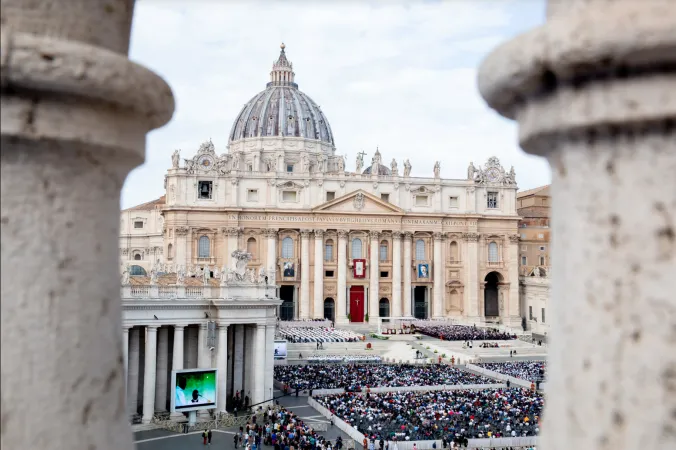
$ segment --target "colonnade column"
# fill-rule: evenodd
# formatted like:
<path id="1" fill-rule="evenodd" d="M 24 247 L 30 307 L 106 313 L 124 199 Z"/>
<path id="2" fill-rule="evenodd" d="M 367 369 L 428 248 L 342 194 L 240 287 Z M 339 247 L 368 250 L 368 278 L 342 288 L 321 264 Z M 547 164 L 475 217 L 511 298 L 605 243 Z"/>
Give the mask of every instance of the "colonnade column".
<path id="1" fill-rule="evenodd" d="M 323 238 L 324 230 L 317 229 L 313 231 L 315 235 L 314 250 L 314 291 L 313 318 L 323 318 L 324 274 L 324 268 L 323 264 L 324 260 L 323 256 L 324 252 L 323 251 L 324 243 Z"/>
<path id="2" fill-rule="evenodd" d="M 278 230 L 268 229 L 265 232 L 268 239 L 267 246 L 267 254 L 266 265 L 265 269 L 268 274 L 270 281 L 275 280 L 276 276 L 277 246 L 276 248 L 278 236 Z"/>
<path id="3" fill-rule="evenodd" d="M 160 77 L 127 59 L 134 1 L 94 5 L 86 1 L 66 2 L 3 0 L 1 34 L 2 105 L 0 166 L 2 223 L 0 328 L 2 347 L 2 448 L 26 448 L 83 448 L 83 437 L 97 432 L 97 446 L 101 450 L 132 447 L 127 418 L 119 402 L 124 397 L 123 362 L 120 357 L 121 321 L 119 256 L 120 190 L 129 171 L 144 162 L 146 132 L 164 125 L 172 116 L 174 105 L 170 88 Z M 40 382 L 28 389 L 6 389 L 5 380 L 24 381 L 40 375 Z M 70 388 L 75 380 L 81 387 L 76 393 Z M 18 264 L 17 255 L 31 255 Z"/>
<path id="4" fill-rule="evenodd" d="M 379 317 L 379 240 L 380 232 L 373 230 L 369 232 L 370 240 L 370 276 L 369 299 L 369 319 L 374 319 Z"/>
<path id="5" fill-rule="evenodd" d="M 154 416 L 156 385 L 155 386 L 156 377 L 156 361 L 157 339 L 157 326 L 146 326 L 145 355 L 143 401 L 143 414 L 142 421 L 147 424 L 151 422 Z"/>
<path id="6" fill-rule="evenodd" d="M 172 360 L 172 370 L 179 370 L 183 369 L 184 355 L 184 325 L 175 325 L 174 328 L 173 353 Z M 170 415 L 175 418 L 179 418 L 183 417 L 183 414 L 179 412 L 175 412 Z M 174 395 L 174 393 L 170 391 L 170 395 Z"/>
<path id="7" fill-rule="evenodd" d="M 442 318 L 444 315 L 443 307 L 444 285 L 444 265 L 442 248 L 443 244 L 443 233 L 433 233 L 433 265 L 434 275 L 433 285 L 434 289 L 432 318 Z"/>
<path id="8" fill-rule="evenodd" d="M 166 411 L 167 387 L 168 355 L 168 335 L 169 329 L 166 327 L 160 327 L 157 332 L 158 342 L 157 340 L 156 373 L 156 383 L 155 406 L 155 411 Z"/>
<path id="9" fill-rule="evenodd" d="M 136 414 L 138 406 L 138 399 L 140 360 L 140 327 L 133 327 L 129 333 L 129 344 L 128 367 L 127 390 L 127 410 L 130 415 Z"/>
<path id="10" fill-rule="evenodd" d="M 348 322 L 347 315 L 347 297 L 346 293 L 347 285 L 347 254 L 346 252 L 348 231 L 344 230 L 338 230 L 337 235 L 338 235 L 337 244 L 338 266 L 336 318 L 336 324 L 343 324 Z"/>
<path id="11" fill-rule="evenodd" d="M 300 262 L 301 272 L 301 285 L 299 319 L 310 319 L 310 258 L 309 242 L 311 230 L 301 230 L 301 258 Z"/>
<path id="12" fill-rule="evenodd" d="M 467 266 L 465 289 L 464 309 L 466 312 L 466 317 L 469 322 L 476 321 L 479 317 L 479 299 L 478 260 L 478 244 L 479 234 L 470 232 L 462 235 L 467 244 L 467 248 L 466 252 L 467 258 Z"/>
<path id="13" fill-rule="evenodd" d="M 233 339 L 234 337 L 233 356 L 233 397 L 237 391 L 243 391 L 243 381 L 244 359 L 244 343 L 245 329 L 244 325 L 236 324 L 234 327 Z M 244 399 L 244 394 L 241 392 L 241 398 Z"/>
<path id="14" fill-rule="evenodd" d="M 510 286 L 507 294 L 506 307 L 507 324 L 513 327 L 521 327 L 521 313 L 519 301 L 519 263 L 518 259 L 519 241 L 519 234 L 513 234 L 508 237 L 509 250 L 507 253 L 509 257 L 507 264 L 508 273 Z"/>
<path id="15" fill-rule="evenodd" d="M 217 358 L 218 380 L 218 388 L 217 411 L 222 412 L 226 412 L 227 386 L 227 361 L 228 339 L 228 324 L 219 324 L 218 335 Z"/>
<path id="16" fill-rule="evenodd" d="M 266 326 L 263 324 L 257 324 L 255 331 L 255 344 L 253 354 L 256 358 L 254 370 L 254 384 L 252 405 L 265 401 L 265 367 L 266 359 L 265 354 L 266 332 Z"/>
<path id="17" fill-rule="evenodd" d="M 401 299 L 401 291 L 402 287 L 401 272 L 402 268 L 401 263 L 401 241 L 402 233 L 398 231 L 394 231 L 392 234 L 393 240 L 393 257 L 392 266 L 393 270 L 392 277 L 392 309 L 391 316 L 402 316 Z"/>
<path id="18" fill-rule="evenodd" d="M 485 100 L 502 115 L 519 121 L 519 142 L 526 152 L 547 157 L 552 169 L 552 298 L 548 305 L 555 320 L 549 333 L 547 400 L 540 442 L 544 449 L 601 449 L 674 448 L 676 437 L 676 355 L 674 351 L 676 298 L 672 289 L 676 265 L 676 75 L 674 68 L 676 17 L 673 0 L 548 1 L 547 23 L 506 43 L 487 57 L 480 68 L 478 85 Z"/>
<path id="19" fill-rule="evenodd" d="M 274 387 L 273 383 L 274 373 L 274 351 L 275 329 L 275 325 L 268 324 L 266 327 L 266 349 L 265 382 L 265 388 L 264 393 L 265 399 L 272 399 Z"/>
<path id="20" fill-rule="evenodd" d="M 207 368 L 211 365 L 207 363 L 207 350 L 206 345 L 207 327 L 207 323 L 201 323 L 199 326 L 197 348 L 197 368 Z"/>
<path id="21" fill-rule="evenodd" d="M 403 287 L 403 316 L 410 317 L 411 315 L 411 306 L 412 302 L 411 295 L 411 286 L 412 242 L 412 233 L 408 231 L 404 232 L 404 244 L 403 273 L 404 286 Z"/>

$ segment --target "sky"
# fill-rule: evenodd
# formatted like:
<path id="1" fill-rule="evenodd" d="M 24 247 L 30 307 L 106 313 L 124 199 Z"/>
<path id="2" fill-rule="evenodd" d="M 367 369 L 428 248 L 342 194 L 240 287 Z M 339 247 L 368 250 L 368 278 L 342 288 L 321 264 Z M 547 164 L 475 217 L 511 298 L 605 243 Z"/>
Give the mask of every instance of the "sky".
<path id="1" fill-rule="evenodd" d="M 163 179 L 175 149 L 180 149 L 182 158 L 192 157 L 201 143 L 211 138 L 219 154 L 226 152 L 231 126 L 244 104 L 265 88 L 273 62 L 278 56 L 283 41 L 300 89 L 320 105 L 331 125 L 338 154 L 346 155 L 346 170 L 354 171 L 357 152 L 366 151 L 365 161 L 369 161 L 378 147 L 387 166 L 394 157 L 402 168 L 404 159 L 410 158 L 413 176 L 433 176 L 434 161 L 440 160 L 442 178 L 465 178 L 469 161 L 482 166 L 490 156 L 497 156 L 507 171 L 513 164 L 519 189 L 527 189 L 550 183 L 550 168 L 544 159 L 525 154 L 518 146 L 516 124 L 497 115 L 485 105 L 476 88 L 477 70 L 482 59 L 501 42 L 544 23 L 544 0 L 332 0 L 316 1 L 266 0 L 137 0 L 132 31 L 130 58 L 162 76 L 172 87 L 177 108 L 170 123 L 148 134 L 145 164 L 131 172 L 122 190 L 122 209 L 163 196 Z"/>

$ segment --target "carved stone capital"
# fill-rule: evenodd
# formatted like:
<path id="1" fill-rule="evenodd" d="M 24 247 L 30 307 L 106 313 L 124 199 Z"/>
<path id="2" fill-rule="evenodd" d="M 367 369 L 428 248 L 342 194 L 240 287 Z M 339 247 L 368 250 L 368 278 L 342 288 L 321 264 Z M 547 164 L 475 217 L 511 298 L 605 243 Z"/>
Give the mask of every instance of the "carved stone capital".
<path id="1" fill-rule="evenodd" d="M 403 234 L 404 239 L 409 241 L 412 240 L 413 234 L 413 232 L 409 231 L 404 231 Z"/>
<path id="2" fill-rule="evenodd" d="M 319 229 L 315 229 L 314 232 L 316 238 L 323 238 L 325 231 L 326 230 Z"/>
<path id="3" fill-rule="evenodd" d="M 269 238 L 276 238 L 278 234 L 278 230 L 274 229 L 263 229 L 262 231 L 264 235 L 265 236 Z"/>
<path id="4" fill-rule="evenodd" d="M 398 240 L 402 238 L 403 233 L 400 231 L 393 231 L 392 233 L 392 237 L 394 240 Z"/>
<path id="5" fill-rule="evenodd" d="M 509 241 L 513 243 L 518 243 L 520 239 L 520 235 L 518 234 L 513 234 L 508 236 Z"/>
<path id="6" fill-rule="evenodd" d="M 347 238 L 349 234 L 349 231 L 347 230 L 338 230 L 337 233 L 338 237 L 341 238 Z"/>
<path id="7" fill-rule="evenodd" d="M 376 230 L 372 230 L 368 232 L 371 239 L 378 239 L 380 236 L 381 232 Z"/>
<path id="8" fill-rule="evenodd" d="M 233 227 L 226 229 L 225 234 L 229 236 L 235 236 L 237 237 L 241 235 L 243 231 L 241 228 Z"/>
<path id="9" fill-rule="evenodd" d="M 477 233 L 463 233 L 463 235 L 462 236 L 465 241 L 470 242 L 478 242 L 479 238 L 479 234 Z"/>
<path id="10" fill-rule="evenodd" d="M 189 228 L 185 226 L 180 226 L 182 227 L 176 227 L 175 230 L 176 235 L 180 236 L 184 236 L 188 234 L 189 230 Z"/>
<path id="11" fill-rule="evenodd" d="M 433 239 L 437 241 L 441 241 L 445 238 L 444 234 L 439 232 L 435 232 L 434 234 L 433 232 Z"/>
<path id="12" fill-rule="evenodd" d="M 309 239 L 312 232 L 313 231 L 308 229 L 304 229 L 300 231 L 301 237 L 303 239 Z"/>

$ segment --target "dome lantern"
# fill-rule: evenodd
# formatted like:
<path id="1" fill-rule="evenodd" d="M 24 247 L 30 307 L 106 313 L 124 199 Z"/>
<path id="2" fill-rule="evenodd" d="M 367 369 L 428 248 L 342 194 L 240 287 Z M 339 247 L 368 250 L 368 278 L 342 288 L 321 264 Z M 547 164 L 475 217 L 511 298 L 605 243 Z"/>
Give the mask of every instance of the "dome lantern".
<path id="1" fill-rule="evenodd" d="M 295 74 L 293 71 L 293 65 L 287 58 L 285 52 L 285 45 L 283 42 L 280 46 L 281 51 L 277 60 L 273 62 L 273 66 L 270 75 L 270 84 L 275 86 L 294 85 Z"/>

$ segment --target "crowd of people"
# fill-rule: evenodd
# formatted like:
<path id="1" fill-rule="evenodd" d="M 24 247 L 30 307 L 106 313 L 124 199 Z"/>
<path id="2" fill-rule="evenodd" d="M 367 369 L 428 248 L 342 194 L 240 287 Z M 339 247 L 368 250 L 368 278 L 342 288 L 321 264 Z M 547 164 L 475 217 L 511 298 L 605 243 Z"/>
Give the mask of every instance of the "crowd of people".
<path id="1" fill-rule="evenodd" d="M 445 364 L 416 365 L 410 364 L 350 364 L 348 365 L 287 365 L 274 367 L 274 378 L 293 389 L 297 388 L 302 390 L 321 389 L 337 389 L 341 388 L 351 392 L 361 390 L 366 387 L 438 386 L 443 385 L 469 385 L 496 384 L 495 380 L 479 375 L 473 374 Z"/>
<path id="2" fill-rule="evenodd" d="M 441 340 L 458 341 L 491 340 L 508 340 L 517 339 L 517 336 L 497 329 L 483 328 L 479 328 L 475 326 L 453 325 L 438 325 L 436 326 L 429 326 L 417 327 L 416 330 L 422 334 L 441 339 Z"/>
<path id="3" fill-rule="evenodd" d="M 461 439 L 536 436 L 539 432 L 539 423 L 544 399 L 536 392 L 519 388 L 492 389 L 415 392 L 395 392 L 359 394 L 348 392 L 341 394 L 321 396 L 315 399 L 337 417 L 356 428 L 371 440 L 391 440 L 406 441 L 442 439 L 448 442 L 456 442 Z"/>
<path id="4" fill-rule="evenodd" d="M 485 369 L 497 372 L 506 375 L 521 379 L 527 380 L 533 382 L 538 381 L 543 379 L 546 373 L 546 363 L 543 361 L 517 361 L 515 362 L 487 363 L 478 363 L 477 365 Z"/>
<path id="5" fill-rule="evenodd" d="M 356 342 L 362 340 L 363 336 L 349 330 L 344 330 L 332 328 L 318 327 L 289 327 L 287 328 L 278 328 L 276 334 L 276 339 L 284 339 L 290 342 L 297 343 L 338 342 Z"/>
<path id="6" fill-rule="evenodd" d="M 378 363 L 382 361 L 382 357 L 377 355 L 334 355 L 313 354 L 306 359 L 310 363 L 318 364 L 327 363 Z"/>

